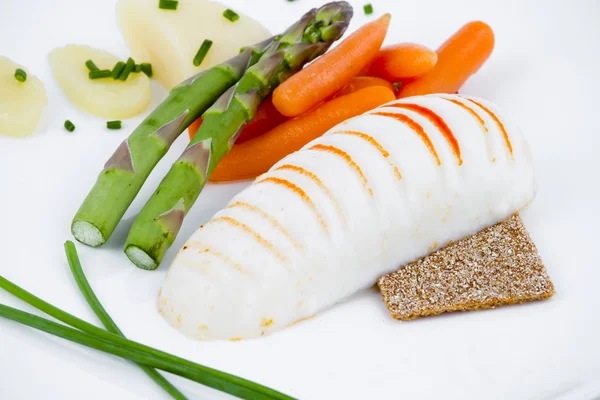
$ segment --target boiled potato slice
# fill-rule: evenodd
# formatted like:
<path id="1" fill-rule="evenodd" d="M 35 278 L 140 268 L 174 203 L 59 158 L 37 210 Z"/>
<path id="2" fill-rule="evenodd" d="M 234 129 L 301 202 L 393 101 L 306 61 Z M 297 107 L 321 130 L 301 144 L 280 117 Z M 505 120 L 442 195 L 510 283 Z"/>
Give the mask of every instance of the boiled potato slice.
<path id="1" fill-rule="evenodd" d="M 36 77 L 30 73 L 22 66 L 5 57 L 0 56 L 0 134 L 17 137 L 24 137 L 32 134 L 39 122 L 42 111 L 48 103 L 43 83 Z M 27 72 L 27 80 L 23 83 L 15 79 L 14 75 L 17 68 L 21 68 Z"/>
<path id="2" fill-rule="evenodd" d="M 217 2 L 205 0 L 180 0 L 176 11 L 158 9 L 158 0 L 120 0 L 117 5 L 117 16 L 119 25 L 131 53 L 136 61 L 150 62 L 153 66 L 154 78 L 162 85 L 169 89 L 196 73 L 220 63 L 238 54 L 241 47 L 254 44 L 267 38 L 271 35 L 259 22 L 243 14 L 233 23 L 222 16 L 227 7 Z M 193 59 L 205 39 L 213 40 L 213 45 L 199 67 L 193 66 Z"/>
<path id="3" fill-rule="evenodd" d="M 116 80 L 109 77 L 95 80 L 89 79 L 89 70 L 85 64 L 86 60 L 92 60 L 99 69 L 112 69 L 119 59 L 115 56 L 105 51 L 82 45 L 67 45 L 67 46 L 53 50 L 49 56 L 55 78 L 69 99 L 77 106 L 83 110 L 95 115 L 107 118 L 119 119 L 132 117 L 144 111 L 149 104 L 151 96 L 150 79 L 143 73 L 131 73 L 126 81 Z"/>

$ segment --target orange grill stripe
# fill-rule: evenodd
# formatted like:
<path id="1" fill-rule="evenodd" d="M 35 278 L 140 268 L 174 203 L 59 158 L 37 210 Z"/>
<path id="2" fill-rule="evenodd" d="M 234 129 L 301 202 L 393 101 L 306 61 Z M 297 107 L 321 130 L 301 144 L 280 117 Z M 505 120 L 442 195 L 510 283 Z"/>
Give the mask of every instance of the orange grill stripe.
<path id="1" fill-rule="evenodd" d="M 475 117 L 480 124 L 487 133 L 488 129 L 485 123 L 485 122 L 477 112 L 470 107 L 468 106 L 464 103 L 455 99 L 440 97 L 443 99 L 453 103 L 461 107 L 468 112 L 474 117 Z"/>
<path id="2" fill-rule="evenodd" d="M 332 202 L 342 217 L 342 219 L 345 219 L 344 215 L 338 202 L 335 198 L 331 192 L 323 183 L 318 176 L 302 167 L 290 164 L 285 164 L 276 168 L 275 170 L 286 170 L 295 172 L 305 176 L 312 180 L 315 184 L 325 192 L 328 197 Z"/>
<path id="3" fill-rule="evenodd" d="M 453 103 L 459 106 L 471 114 L 479 123 L 485 134 L 485 139 L 487 147 L 488 154 L 492 162 L 495 162 L 495 159 L 493 155 L 494 152 L 489 137 L 489 131 L 483 118 L 472 108 L 463 102 L 452 98 L 440 97 L 443 99 Z M 467 99 L 464 100 L 467 101 Z"/>
<path id="4" fill-rule="evenodd" d="M 399 179 L 402 179 L 402 176 L 399 170 L 395 164 L 388 160 L 390 154 L 383 146 L 372 137 L 362 132 L 354 131 L 336 131 L 332 134 L 343 134 L 355 136 L 360 138 L 366 141 L 376 148 L 379 152 L 387 161 L 389 165 L 393 168 L 395 176 Z"/>
<path id="5" fill-rule="evenodd" d="M 283 225 L 275 218 L 270 215 L 259 208 L 249 203 L 239 201 L 234 203 L 227 206 L 227 208 L 243 208 L 255 213 L 259 215 L 263 218 L 267 220 L 285 236 L 291 241 L 296 248 L 301 249 L 304 247 L 296 240 L 291 235 Z"/>
<path id="6" fill-rule="evenodd" d="M 253 229 L 247 225 L 242 223 L 235 219 L 227 216 L 222 216 L 211 220 L 210 223 L 223 222 L 240 229 L 247 233 L 252 237 L 262 246 L 268 250 L 274 255 L 282 262 L 286 262 L 287 258 L 282 255 L 275 247 L 272 243 L 266 240 L 257 232 Z"/>
<path id="7" fill-rule="evenodd" d="M 476 101 L 471 99 L 466 100 L 470 101 L 478 106 L 482 109 L 493 119 L 500 129 L 504 138 L 507 147 L 512 158 L 513 157 L 513 151 L 512 146 L 507 133 L 504 126 L 498 117 L 490 110 L 482 104 Z"/>
<path id="8" fill-rule="evenodd" d="M 211 254 L 216 257 L 220 259 L 233 268 L 239 272 L 245 273 L 246 271 L 241 265 L 235 262 L 229 257 L 225 254 L 217 250 L 211 248 L 207 245 L 203 243 L 197 241 L 193 241 L 188 244 L 184 249 L 185 250 L 192 248 L 197 248 L 202 252 Z"/>
<path id="9" fill-rule="evenodd" d="M 438 128 L 447 141 L 457 158 L 459 165 L 462 165 L 461 153 L 459 144 L 452 131 L 443 119 L 443 118 L 429 108 L 417 104 L 409 103 L 394 103 L 386 106 L 409 110 L 415 112 L 429 120 L 434 125 Z"/>
<path id="10" fill-rule="evenodd" d="M 430 139 L 420 124 L 404 114 L 387 112 L 376 112 L 372 114 L 375 115 L 382 116 L 395 119 L 407 125 L 420 136 L 426 146 L 430 151 L 436 161 L 437 165 L 441 165 L 441 162 L 435 149 Z"/>
<path id="11" fill-rule="evenodd" d="M 360 177 L 363 185 L 367 190 L 372 197 L 373 194 L 372 189 L 368 187 L 368 182 L 361 168 L 354 161 L 349 154 L 338 148 L 334 146 L 328 145 L 319 144 L 315 144 L 309 148 L 309 150 L 324 151 L 335 155 L 343 159 Z"/>
<path id="12" fill-rule="evenodd" d="M 272 183 L 286 188 L 290 190 L 299 196 L 313 211 L 316 215 L 319 222 L 325 231 L 329 231 L 327 225 L 319 213 L 314 203 L 304 190 L 299 187 L 293 183 L 285 179 L 274 177 L 268 177 L 263 179 L 256 182 L 255 184 L 268 183 Z"/>

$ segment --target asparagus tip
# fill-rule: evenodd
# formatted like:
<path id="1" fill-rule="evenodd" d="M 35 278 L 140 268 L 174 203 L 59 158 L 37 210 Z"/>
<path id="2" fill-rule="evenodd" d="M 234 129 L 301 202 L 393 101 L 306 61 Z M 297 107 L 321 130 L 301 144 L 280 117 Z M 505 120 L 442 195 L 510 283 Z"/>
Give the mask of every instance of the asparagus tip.
<path id="1" fill-rule="evenodd" d="M 130 245 L 125 249 L 125 253 L 132 263 L 134 263 L 137 267 L 148 270 L 152 270 L 157 269 L 158 265 L 153 258 L 148 255 L 145 251 L 134 245 Z"/>
<path id="2" fill-rule="evenodd" d="M 75 239 L 82 243 L 92 247 L 97 247 L 103 244 L 105 240 L 100 230 L 96 227 L 90 223 L 85 221 L 75 221 L 72 226 L 72 233 Z"/>

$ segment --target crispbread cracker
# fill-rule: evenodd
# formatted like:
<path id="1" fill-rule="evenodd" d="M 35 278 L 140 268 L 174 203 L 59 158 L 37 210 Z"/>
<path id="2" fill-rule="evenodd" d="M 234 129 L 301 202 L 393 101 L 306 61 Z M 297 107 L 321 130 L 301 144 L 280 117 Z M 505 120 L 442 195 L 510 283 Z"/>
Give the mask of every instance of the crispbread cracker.
<path id="1" fill-rule="evenodd" d="M 490 308 L 535 300 L 549 299 L 555 293 L 554 288 L 535 246 L 519 216 L 515 214 L 505 221 L 483 230 L 476 234 L 447 246 L 396 271 L 379 278 L 378 283 L 384 302 L 393 318 L 404 320 L 409 320 L 424 316 L 432 316 L 447 312 L 472 310 Z"/>

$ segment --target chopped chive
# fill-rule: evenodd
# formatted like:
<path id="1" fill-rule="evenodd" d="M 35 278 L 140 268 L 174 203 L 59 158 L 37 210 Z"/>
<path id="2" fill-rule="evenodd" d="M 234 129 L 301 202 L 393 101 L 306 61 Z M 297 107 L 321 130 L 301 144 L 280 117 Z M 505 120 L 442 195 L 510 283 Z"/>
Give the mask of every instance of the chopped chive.
<path id="1" fill-rule="evenodd" d="M 130 56 L 127 61 L 123 70 L 118 79 L 122 81 L 126 81 L 130 73 L 134 70 L 135 66 L 135 62 Z"/>
<path id="2" fill-rule="evenodd" d="M 373 12 L 373 7 L 371 3 L 367 3 L 369 4 L 364 5 L 364 13 L 367 15 L 371 15 Z"/>
<path id="3" fill-rule="evenodd" d="M 134 68 L 134 71 L 132 72 L 139 73 L 142 71 L 141 66 L 141 64 L 136 64 Z"/>
<path id="4" fill-rule="evenodd" d="M 122 72 L 125 67 L 125 63 L 121 61 L 120 61 L 116 63 L 112 70 L 111 75 L 112 79 L 116 80 L 117 79 L 118 79 Z"/>
<path id="5" fill-rule="evenodd" d="M 90 59 L 86 61 L 85 64 L 90 72 L 93 71 L 98 71 L 99 69 L 91 59 Z"/>
<path id="6" fill-rule="evenodd" d="M 146 74 L 149 78 L 151 78 L 153 74 L 152 65 L 149 63 L 142 63 L 141 66 L 141 71 Z"/>
<path id="7" fill-rule="evenodd" d="M 72 132 L 75 130 L 75 126 L 70 120 L 66 120 L 64 123 L 64 126 L 67 131 Z"/>
<path id="8" fill-rule="evenodd" d="M 122 123 L 120 120 L 116 120 L 114 121 L 107 121 L 106 125 L 108 129 L 116 130 L 121 129 L 122 125 Z"/>
<path id="9" fill-rule="evenodd" d="M 169 10 L 177 10 L 178 6 L 178 1 L 174 0 L 159 0 L 159 7 L 160 9 Z"/>
<path id="10" fill-rule="evenodd" d="M 194 58 L 193 62 L 194 66 L 199 66 L 205 58 L 213 43 L 213 41 L 206 39 L 205 39 L 199 49 Z"/>
<path id="11" fill-rule="evenodd" d="M 226 9 L 223 13 L 223 15 L 224 17 L 232 22 L 233 22 L 237 21 L 240 17 L 237 13 L 230 9 Z"/>
<path id="12" fill-rule="evenodd" d="M 20 82 L 25 82 L 27 78 L 27 74 L 23 69 L 19 68 L 17 68 L 14 75 L 15 79 Z"/>
<path id="13" fill-rule="evenodd" d="M 111 76 L 111 71 L 109 70 L 95 70 L 89 72 L 89 79 L 93 80 L 97 79 L 106 78 Z"/>

